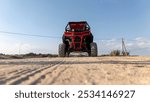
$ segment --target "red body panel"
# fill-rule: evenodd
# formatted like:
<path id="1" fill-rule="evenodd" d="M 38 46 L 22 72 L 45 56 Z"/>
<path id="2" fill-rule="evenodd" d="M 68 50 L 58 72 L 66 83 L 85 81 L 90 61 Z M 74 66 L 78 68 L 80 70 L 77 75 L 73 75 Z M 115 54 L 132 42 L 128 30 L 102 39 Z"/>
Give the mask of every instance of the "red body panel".
<path id="1" fill-rule="evenodd" d="M 64 34 L 63 35 L 64 40 L 63 40 L 67 47 L 67 49 L 66 50 L 71 52 L 74 51 L 81 51 L 85 52 L 89 51 L 89 44 L 87 44 L 85 40 L 89 39 L 93 39 L 93 37 L 90 30 L 90 25 L 89 27 L 88 23 L 83 21 L 84 22 L 69 22 L 66 27 L 65 30 Z M 89 43 L 91 43 L 90 40 Z M 87 38 L 88 37 L 90 38 Z"/>
<path id="2" fill-rule="evenodd" d="M 83 43 L 83 38 L 87 36 L 89 36 L 89 31 L 86 31 L 82 32 L 64 32 L 64 33 L 66 37 L 70 37 L 72 40 L 73 41 L 69 44 L 70 48 L 71 48 L 75 51 L 80 51 L 84 48 L 86 48 L 86 44 Z M 75 42 L 75 38 L 78 37 L 80 37 L 81 41 L 80 39 L 80 42 Z M 77 44 L 79 44 L 79 47 L 76 47 Z"/>

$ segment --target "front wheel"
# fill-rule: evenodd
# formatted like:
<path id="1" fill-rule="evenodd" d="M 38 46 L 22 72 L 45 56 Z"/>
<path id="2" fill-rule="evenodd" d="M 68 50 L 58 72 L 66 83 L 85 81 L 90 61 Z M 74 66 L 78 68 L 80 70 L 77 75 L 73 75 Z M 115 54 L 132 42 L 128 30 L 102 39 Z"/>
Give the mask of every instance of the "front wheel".
<path id="1" fill-rule="evenodd" d="M 90 42 L 91 51 L 90 52 L 90 56 L 95 57 L 98 55 L 97 46 L 98 45 L 94 42 L 92 42 L 91 44 Z"/>
<path id="2" fill-rule="evenodd" d="M 63 42 L 62 44 L 59 44 L 59 50 L 58 51 L 59 57 L 65 57 L 66 56 L 66 52 L 65 48 L 66 50 L 66 46 Z"/>

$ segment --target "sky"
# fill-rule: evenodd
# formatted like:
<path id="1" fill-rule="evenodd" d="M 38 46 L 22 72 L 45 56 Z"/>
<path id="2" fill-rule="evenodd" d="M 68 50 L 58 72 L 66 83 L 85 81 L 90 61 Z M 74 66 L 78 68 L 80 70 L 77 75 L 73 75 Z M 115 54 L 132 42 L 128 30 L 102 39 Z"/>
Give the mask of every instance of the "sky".
<path id="1" fill-rule="evenodd" d="M 121 50 L 121 39 L 123 36 L 127 49 L 131 55 L 150 55 L 150 5 L 150 0 L 0 0 L 0 53 L 11 54 L 23 54 L 32 52 L 37 53 L 47 53 L 58 54 L 58 47 L 59 43 L 63 43 L 61 38 L 63 34 L 65 26 L 66 26 L 67 22 L 72 21 L 87 21 L 91 27 L 91 30 L 94 36 L 94 40 L 98 46 L 98 51 L 99 55 L 111 53 L 109 52 L 116 49 Z M 2 33 L 5 32 L 11 32 L 45 36 L 51 36 L 49 37 L 42 37 L 19 35 L 12 34 Z"/>

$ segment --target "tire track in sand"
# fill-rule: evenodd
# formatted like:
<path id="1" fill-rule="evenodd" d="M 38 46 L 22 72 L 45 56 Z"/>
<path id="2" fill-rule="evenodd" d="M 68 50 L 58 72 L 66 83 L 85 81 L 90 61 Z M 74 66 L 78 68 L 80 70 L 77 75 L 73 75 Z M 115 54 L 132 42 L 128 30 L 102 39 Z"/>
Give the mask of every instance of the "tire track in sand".
<path id="1" fill-rule="evenodd" d="M 11 81 L 6 82 L 6 84 L 15 85 L 20 84 L 27 80 L 31 77 L 39 73 L 40 73 L 45 70 L 54 66 L 56 66 L 64 62 L 65 61 L 56 61 L 56 62 L 50 65 L 48 65 L 44 67 L 35 69 L 29 72 L 29 71 L 23 75 L 15 78 L 16 79 L 9 80 Z M 33 80 L 33 79 L 32 78 L 32 80 Z"/>
<path id="2" fill-rule="evenodd" d="M 56 83 L 58 79 L 63 75 L 64 75 L 64 72 L 68 70 L 69 68 L 70 70 L 70 66 L 71 66 L 76 62 L 74 60 L 68 61 L 66 60 L 68 60 L 66 57 L 65 61 L 66 62 L 60 65 L 60 66 L 56 68 L 52 71 L 48 72 L 45 76 L 45 79 L 41 80 L 40 84 L 51 84 L 49 85 L 55 84 L 55 81 Z"/>
<path id="3" fill-rule="evenodd" d="M 60 71 L 60 72 L 64 71 L 60 69 L 60 66 L 66 63 L 64 62 L 66 61 L 63 61 L 59 62 L 59 63 L 52 66 L 49 66 L 44 70 L 40 72 L 33 75 L 34 76 L 29 77 L 29 79 L 22 82 L 21 84 L 35 85 L 36 84 L 43 84 L 41 83 L 43 79 L 44 81 L 46 77 L 46 76 L 52 73 L 53 72 L 55 72 L 58 68 Z M 52 77 L 51 78 L 52 80 Z"/>

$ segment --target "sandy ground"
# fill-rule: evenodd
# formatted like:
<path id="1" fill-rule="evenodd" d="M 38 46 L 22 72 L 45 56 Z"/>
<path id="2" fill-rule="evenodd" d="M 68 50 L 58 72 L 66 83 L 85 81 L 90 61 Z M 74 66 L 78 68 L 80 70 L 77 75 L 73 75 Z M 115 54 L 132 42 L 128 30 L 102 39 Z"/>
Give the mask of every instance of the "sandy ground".
<path id="1" fill-rule="evenodd" d="M 118 85 L 135 84 L 133 85 L 142 84 L 149 84 L 150 86 L 150 57 L 70 57 L 68 58 L 43 58 L 21 59 L 14 59 L 0 60 L 0 84 L 4 85 L 9 84 L 22 84 L 26 85 L 31 84 L 52 85 L 52 84 L 59 85 L 104 85 L 102 84 L 112 85 L 116 84 Z"/>

